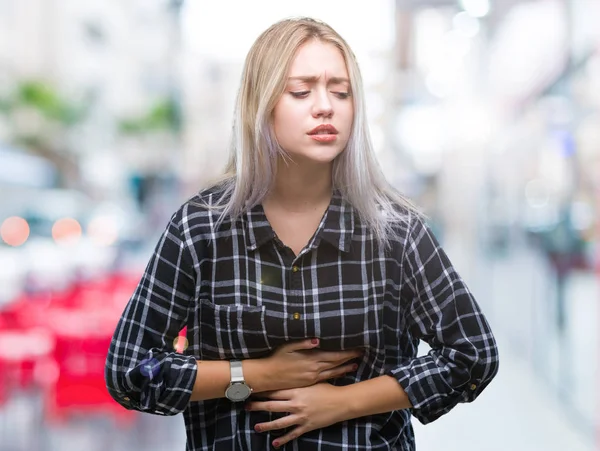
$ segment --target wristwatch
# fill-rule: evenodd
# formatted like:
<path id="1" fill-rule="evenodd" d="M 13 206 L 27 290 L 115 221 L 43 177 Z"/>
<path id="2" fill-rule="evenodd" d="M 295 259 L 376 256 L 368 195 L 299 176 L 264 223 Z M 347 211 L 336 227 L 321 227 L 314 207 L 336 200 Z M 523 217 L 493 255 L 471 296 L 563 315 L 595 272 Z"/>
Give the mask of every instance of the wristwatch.
<path id="1" fill-rule="evenodd" d="M 226 398 L 233 402 L 240 402 L 245 400 L 252 394 L 252 390 L 246 383 L 244 379 L 242 367 L 242 362 L 238 360 L 232 360 L 230 363 L 230 372 L 231 376 L 230 383 L 225 392 Z"/>

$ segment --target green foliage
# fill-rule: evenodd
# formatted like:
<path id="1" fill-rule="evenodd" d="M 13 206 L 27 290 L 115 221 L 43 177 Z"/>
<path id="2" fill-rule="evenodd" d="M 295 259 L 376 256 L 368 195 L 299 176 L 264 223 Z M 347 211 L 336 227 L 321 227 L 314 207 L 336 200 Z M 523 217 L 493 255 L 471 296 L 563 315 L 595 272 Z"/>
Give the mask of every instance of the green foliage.
<path id="1" fill-rule="evenodd" d="M 120 120 L 119 128 L 122 133 L 131 135 L 138 134 L 143 134 L 162 131 L 171 131 L 175 132 L 179 130 L 178 110 L 174 101 L 170 99 L 166 99 L 155 103 L 148 112 L 139 117 Z"/>
<path id="2" fill-rule="evenodd" d="M 64 127 L 73 126 L 84 118 L 87 108 L 84 104 L 78 105 L 65 99 L 48 82 L 37 80 L 26 80 L 18 83 L 9 98 L 0 98 L 0 114 L 9 115 L 20 108 L 27 107 L 35 109 L 46 119 L 59 124 Z M 169 97 L 158 101 L 146 112 L 137 117 L 127 118 L 118 121 L 118 127 L 121 133 L 128 135 L 134 135 L 149 134 L 162 131 L 173 132 L 178 132 L 180 128 L 179 112 L 176 102 Z"/>
<path id="3" fill-rule="evenodd" d="M 80 121 L 84 115 L 84 107 L 75 105 L 62 98 L 60 95 L 52 86 L 45 82 L 36 80 L 27 80 L 19 83 L 9 98 L 0 98 L 0 113 L 8 114 L 22 107 L 29 107 L 34 109 L 41 113 L 46 119 L 57 122 L 65 126 L 70 126 Z"/>
<path id="4" fill-rule="evenodd" d="M 37 81 L 27 81 L 18 86 L 16 98 L 19 104 L 35 108 L 39 111 L 47 118 L 58 122 L 68 126 L 77 123 L 83 115 L 83 111 L 81 107 L 78 108 L 64 100 L 60 96 L 50 85 Z"/>

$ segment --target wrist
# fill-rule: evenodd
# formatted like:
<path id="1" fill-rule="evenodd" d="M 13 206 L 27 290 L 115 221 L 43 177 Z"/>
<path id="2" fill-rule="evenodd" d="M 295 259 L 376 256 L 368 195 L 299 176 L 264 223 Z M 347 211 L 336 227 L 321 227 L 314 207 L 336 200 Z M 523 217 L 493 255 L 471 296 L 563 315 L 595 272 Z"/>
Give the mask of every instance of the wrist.
<path id="1" fill-rule="evenodd" d="M 337 405 L 339 410 L 338 413 L 339 418 L 338 419 L 339 422 L 350 420 L 358 417 L 357 411 L 357 407 L 350 391 L 350 386 L 332 386 L 336 389 L 335 391 L 337 399 L 336 405 Z"/>
<path id="2" fill-rule="evenodd" d="M 242 361 L 242 365 L 245 381 L 252 389 L 253 393 L 259 393 L 273 389 L 268 386 L 268 375 L 267 362 L 263 359 L 247 359 Z"/>

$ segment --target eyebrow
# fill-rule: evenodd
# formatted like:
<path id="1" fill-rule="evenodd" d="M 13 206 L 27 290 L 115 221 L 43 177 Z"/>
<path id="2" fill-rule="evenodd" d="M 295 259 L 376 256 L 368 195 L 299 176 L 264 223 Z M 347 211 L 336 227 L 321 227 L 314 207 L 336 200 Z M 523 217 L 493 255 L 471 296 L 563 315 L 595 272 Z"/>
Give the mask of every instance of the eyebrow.
<path id="1" fill-rule="evenodd" d="M 320 76 L 296 76 L 292 77 L 289 77 L 288 80 L 293 81 L 301 81 L 306 82 L 313 83 L 317 82 L 320 78 Z M 330 77 L 328 83 L 329 84 L 337 84 L 346 83 L 350 84 L 349 78 L 339 77 Z"/>

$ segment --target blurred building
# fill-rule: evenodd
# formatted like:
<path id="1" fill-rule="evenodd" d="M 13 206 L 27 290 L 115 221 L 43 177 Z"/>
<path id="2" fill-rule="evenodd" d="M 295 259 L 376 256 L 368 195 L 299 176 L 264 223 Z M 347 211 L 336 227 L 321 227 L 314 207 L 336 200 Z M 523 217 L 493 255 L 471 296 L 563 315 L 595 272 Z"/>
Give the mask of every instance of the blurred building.
<path id="1" fill-rule="evenodd" d="M 591 434 L 594 428 L 597 393 L 593 380 L 598 373 L 598 301 L 600 285 L 594 271 L 600 267 L 598 203 L 600 190 L 599 103 L 600 31 L 591 18 L 600 16 L 599 2 L 546 0 L 533 1 L 437 0 L 423 1 L 397 0 L 397 23 L 395 115 L 389 122 L 398 150 L 415 170 L 411 182 L 414 197 L 431 215 L 437 233 L 445 239 L 446 248 L 459 259 L 459 267 L 481 297 L 492 318 L 507 335 L 515 351 L 527 359 L 548 390 L 558 396 L 574 422 Z"/>
<path id="2" fill-rule="evenodd" d="M 14 100 L 25 87 L 43 89 L 73 108 L 79 116 L 68 125 L 49 119 L 32 104 L 15 105 L 8 118 L 9 126 L 4 125 L 0 139 L 8 142 L 16 137 L 36 135 L 46 145 L 30 146 L 44 156 L 66 166 L 72 160 L 79 171 L 70 178 L 69 183 L 104 190 L 124 190 L 130 171 L 144 175 L 174 169 L 174 153 L 178 152 L 178 142 L 173 136 L 178 120 L 178 92 L 180 68 L 179 17 L 180 2 L 175 0 L 153 1 L 129 1 L 25 0 L 20 2 L 4 1 L 0 3 L 0 78 L 3 82 L 0 98 Z"/>
<path id="3" fill-rule="evenodd" d="M 186 192 L 193 194 L 203 185 L 221 173 L 228 159 L 229 151 L 230 135 L 233 123 L 233 114 L 238 85 L 240 83 L 243 61 L 220 60 L 207 55 L 198 55 L 188 48 L 184 60 L 182 108 L 186 119 L 183 134 L 185 153 L 182 166 L 182 175 Z"/>

